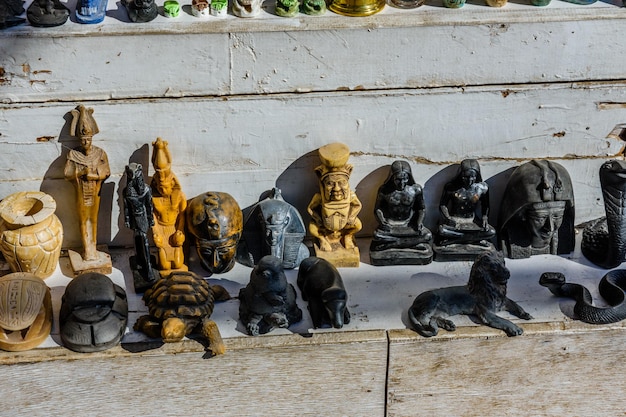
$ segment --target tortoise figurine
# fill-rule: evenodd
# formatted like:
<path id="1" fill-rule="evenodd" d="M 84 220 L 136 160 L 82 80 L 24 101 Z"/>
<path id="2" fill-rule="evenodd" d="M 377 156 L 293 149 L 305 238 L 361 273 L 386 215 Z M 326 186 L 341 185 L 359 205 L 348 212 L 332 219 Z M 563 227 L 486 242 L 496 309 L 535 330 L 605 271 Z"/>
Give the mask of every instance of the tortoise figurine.
<path id="1" fill-rule="evenodd" d="M 167 343 L 180 341 L 189 334 L 198 333 L 208 340 L 208 348 L 214 355 L 225 354 L 225 347 L 220 333 L 216 323 L 209 318 L 214 308 L 214 300 L 222 301 L 231 298 L 222 286 L 211 286 L 205 279 L 190 271 L 174 271 L 170 274 L 156 281 L 151 288 L 144 293 L 143 299 L 148 309 L 149 314 L 140 317 L 134 326 L 135 330 L 140 331 L 152 338 L 161 338 Z"/>

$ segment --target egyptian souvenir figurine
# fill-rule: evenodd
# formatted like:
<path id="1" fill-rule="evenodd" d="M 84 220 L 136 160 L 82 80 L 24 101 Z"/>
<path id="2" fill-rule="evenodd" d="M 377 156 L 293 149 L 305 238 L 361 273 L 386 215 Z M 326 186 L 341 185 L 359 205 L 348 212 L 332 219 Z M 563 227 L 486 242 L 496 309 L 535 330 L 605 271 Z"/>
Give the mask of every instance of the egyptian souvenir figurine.
<path id="1" fill-rule="evenodd" d="M 137 23 L 146 23 L 151 21 L 155 19 L 158 14 L 158 8 L 154 0 L 122 0 L 122 2 L 127 9 L 128 15 L 131 21 Z"/>
<path id="2" fill-rule="evenodd" d="M 237 202 L 231 195 L 221 192 L 207 192 L 192 199 L 186 212 L 188 230 L 195 238 L 196 249 L 202 266 L 212 274 L 218 274 L 230 271 L 234 267 L 237 245 L 241 237 L 243 225 L 243 214 Z"/>
<path id="3" fill-rule="evenodd" d="M 60 255 L 63 238 L 63 228 L 61 222 L 55 214 L 56 206 L 55 200 L 49 195 L 40 191 L 21 191 L 8 196 L 0 202 L 0 250 L 13 272 L 31 272 L 43 279 L 49 277 L 56 270 Z"/>
<path id="4" fill-rule="evenodd" d="M 302 319 L 302 312 L 296 303 L 296 293 L 294 287 L 287 282 L 281 260 L 268 254 L 262 258 L 251 272 L 250 281 L 247 286 L 241 289 L 239 293 L 240 306 L 239 311 L 240 319 L 246 327 L 247 332 L 253 336 L 266 333 L 276 328 L 286 328 Z"/>
<path id="5" fill-rule="evenodd" d="M 86 24 L 94 24 L 99 23 L 103 21 L 106 15 L 106 11 L 108 3 L 108 0 L 80 0 L 75 11 L 76 20 L 81 23 Z"/>
<path id="6" fill-rule="evenodd" d="M 328 324 L 335 328 L 342 328 L 344 324 L 350 323 L 350 314 L 347 308 L 347 304 L 348 296 L 341 276 L 336 268 L 329 262 L 324 259 L 316 257 L 310 257 L 302 261 L 299 267 L 297 280 L 297 284 L 301 291 L 303 300 L 307 301 L 314 328 L 321 328 L 324 324 Z"/>
<path id="7" fill-rule="evenodd" d="M 70 13 L 69 9 L 58 0 L 34 0 L 28 8 L 27 11 L 27 18 L 31 25 L 37 27 L 53 27 L 63 25 L 67 20 Z"/>
<path id="8" fill-rule="evenodd" d="M 301 261 L 309 256 L 309 249 L 302 243 L 305 236 L 305 227 L 302 219 L 296 208 L 284 201 L 279 188 L 274 188 L 269 197 L 253 205 L 247 213 L 244 219 L 243 234 L 237 248 L 237 262 L 252 267 L 265 255 L 272 255 L 282 260 L 284 269 L 291 269 L 297 267 Z"/>
<path id="9" fill-rule="evenodd" d="M 227 16 L 228 2 L 227 0 L 211 0 L 210 9 L 210 11 L 211 15 L 217 17 L 222 18 Z"/>
<path id="10" fill-rule="evenodd" d="M 596 265 L 609 269 L 616 267 L 626 260 L 626 213 L 624 209 L 626 205 L 626 161 L 611 160 L 603 163 L 599 171 L 600 182 L 604 201 L 606 215 L 589 223 L 583 230 L 581 249 L 584 256 Z"/>
<path id="11" fill-rule="evenodd" d="M 301 11 L 308 15 L 316 16 L 324 14 L 326 11 L 326 4 L 325 0 L 303 0 L 301 7 Z"/>
<path id="12" fill-rule="evenodd" d="M 360 258 L 359 251 L 355 241 L 354 234 L 361 230 L 362 225 L 357 216 L 362 207 L 361 203 L 355 193 L 350 189 L 349 180 L 353 167 L 347 163 L 350 153 L 348 147 L 341 143 L 332 143 L 319 148 L 319 156 L 322 163 L 315 171 L 320 181 L 320 192 L 314 195 L 307 209 L 312 218 L 309 224 L 309 232 L 319 241 L 315 246 L 315 255 L 326 259 L 338 267 L 358 267 Z"/>
<path id="13" fill-rule="evenodd" d="M 62 301 L 59 317 L 60 327 L 60 335 L 64 346 L 76 352 L 94 352 L 106 350 L 118 344 L 125 332 L 128 316 L 128 306 L 126 294 L 123 288 L 115 284 L 105 275 L 98 273 L 86 273 L 77 277 L 67 285 Z"/>
<path id="14" fill-rule="evenodd" d="M 183 245 L 185 241 L 185 219 L 184 212 L 187 206 L 187 201 L 178 179 L 171 169 L 172 161 L 167 142 L 158 137 L 153 144 L 152 164 L 155 170 L 151 183 L 152 196 L 154 211 L 154 224 L 152 228 L 154 243 L 158 250 L 158 257 L 157 266 L 160 271 L 181 270 L 187 270 L 184 259 Z"/>
<path id="15" fill-rule="evenodd" d="M 0 349 L 8 351 L 22 351 L 34 348 L 42 343 L 49 335 L 52 327 L 53 315 L 50 290 L 43 280 L 32 273 L 24 272 L 16 272 L 0 277 Z"/>
<path id="16" fill-rule="evenodd" d="M 293 17 L 299 13 L 300 4 L 299 0 L 277 0 L 275 7 L 275 12 L 278 16 L 287 17 Z"/>
<path id="17" fill-rule="evenodd" d="M 232 6 L 233 14 L 238 17 L 247 18 L 255 17 L 259 14 L 261 10 L 262 0 L 233 0 Z"/>
<path id="18" fill-rule="evenodd" d="M 192 0 L 191 10 L 194 17 L 205 18 L 210 16 L 210 4 L 208 0 Z"/>
<path id="19" fill-rule="evenodd" d="M 92 137 L 100 131 L 93 116 L 93 109 L 79 105 L 72 113 L 73 118 L 70 129 L 70 134 L 79 138 L 81 146 L 69 151 L 64 171 L 65 178 L 73 184 L 76 190 L 76 204 L 83 247 L 82 255 L 72 250 L 68 250 L 71 266 L 75 274 L 87 272 L 99 272 L 105 274 L 110 274 L 112 270 L 111 259 L 109 255 L 96 249 L 97 239 L 97 226 L 100 203 L 100 193 L 102 184 L 110 175 L 110 171 L 107 154 L 100 148 L 92 145 Z"/>
<path id="20" fill-rule="evenodd" d="M 502 330 L 509 336 L 522 335 L 523 329 L 506 319 L 500 317 L 495 313 L 504 310 L 515 316 L 528 321 L 533 317 L 515 302 L 506 296 L 508 280 L 511 272 L 506 268 L 504 258 L 500 252 L 492 251 L 480 254 L 476 259 L 472 267 L 467 285 L 450 287 L 432 290 L 424 292 L 415 299 L 408 312 L 408 316 L 412 327 L 421 335 L 425 337 L 437 336 L 439 328 L 449 331 L 455 331 L 456 325 L 446 317 L 463 314 L 475 316 L 481 324 Z"/>
<path id="21" fill-rule="evenodd" d="M 487 250 L 496 250 L 491 240 L 495 235 L 495 229 L 488 223 L 489 207 L 489 191 L 487 183 L 483 182 L 479 164 L 475 159 L 466 159 L 461 162 L 457 173 L 453 180 L 445 184 L 440 201 L 440 220 L 434 247 L 435 259 L 439 261 L 472 260 L 479 254 Z"/>
<path id="22" fill-rule="evenodd" d="M 131 268 L 133 273 L 135 292 L 141 292 L 151 286 L 159 277 L 159 273 L 151 266 L 156 264 L 156 260 L 150 255 L 148 236 L 148 231 L 154 226 L 153 205 L 151 189 L 145 184 L 141 164 L 131 162 L 126 168 L 127 184 L 123 191 L 124 199 L 124 214 L 125 226 L 133 230 L 134 236 L 135 256 L 130 257 Z"/>
<path id="23" fill-rule="evenodd" d="M 0 0 L 0 30 L 4 29 L 24 23 L 25 19 L 19 17 L 25 10 L 23 6 L 25 1 L 21 0 Z"/>
<path id="24" fill-rule="evenodd" d="M 148 308 L 149 314 L 139 318 L 134 326 L 135 330 L 140 331 L 152 338 L 161 338 L 164 342 L 169 343 L 181 341 L 187 335 L 198 333 L 205 338 L 208 343 L 208 348 L 214 356 L 225 353 L 225 347 L 219 329 L 214 321 L 209 320 L 214 308 L 214 302 L 231 298 L 222 286 L 212 286 L 202 277 L 190 271 L 174 271 L 169 276 L 161 278 L 149 289 L 144 293 L 143 300 Z"/>
<path id="25" fill-rule="evenodd" d="M 422 187 L 414 181 L 410 165 L 405 161 L 398 160 L 392 163 L 388 178 L 378 190 L 374 211 L 379 224 L 374 234 L 370 249 L 370 261 L 374 265 L 417 264 L 426 264 L 431 262 L 433 257 L 432 244 L 432 232 L 422 224 L 425 214 L 425 207 Z"/>
<path id="26" fill-rule="evenodd" d="M 396 7 L 404 9 L 409 9 L 416 8 L 423 5 L 425 1 L 426 0 L 391 0 L 391 4 L 395 6 Z M 446 5 L 446 7 L 449 7 L 445 2 L 444 0 L 444 5 Z"/>
<path id="27" fill-rule="evenodd" d="M 498 232 L 500 246 L 505 256 L 514 259 L 524 258 L 539 254 L 565 254 L 573 251 L 575 242 L 574 227 L 574 196 L 570 176 L 563 166 L 547 160 L 533 160 L 517 167 L 509 178 L 501 201 Z"/>

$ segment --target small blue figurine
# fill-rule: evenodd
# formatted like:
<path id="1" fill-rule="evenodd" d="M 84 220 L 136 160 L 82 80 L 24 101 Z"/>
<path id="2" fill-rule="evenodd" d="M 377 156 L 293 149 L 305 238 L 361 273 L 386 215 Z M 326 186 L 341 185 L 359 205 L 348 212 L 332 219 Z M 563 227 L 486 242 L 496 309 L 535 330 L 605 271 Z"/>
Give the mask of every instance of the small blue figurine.
<path id="1" fill-rule="evenodd" d="M 75 15 L 78 22 L 85 24 L 94 24 L 102 22 L 105 18 L 108 0 L 81 0 L 77 8 L 76 7 Z"/>

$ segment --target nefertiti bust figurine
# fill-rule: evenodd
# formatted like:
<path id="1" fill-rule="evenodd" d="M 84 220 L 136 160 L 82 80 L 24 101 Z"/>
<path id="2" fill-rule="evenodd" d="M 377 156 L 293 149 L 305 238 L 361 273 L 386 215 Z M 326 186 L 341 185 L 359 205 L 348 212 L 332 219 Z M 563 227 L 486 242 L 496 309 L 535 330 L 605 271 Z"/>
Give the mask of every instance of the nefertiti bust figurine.
<path id="1" fill-rule="evenodd" d="M 363 227 L 357 216 L 363 206 L 355 193 L 350 189 L 349 180 L 353 167 L 347 163 L 350 153 L 348 147 L 341 143 L 332 143 L 319 148 L 319 156 L 322 163 L 315 170 L 320 182 L 320 192 L 314 195 L 307 209 L 311 217 L 309 225 L 309 232 L 319 240 L 315 247 L 316 256 L 327 260 L 338 267 L 358 267 L 360 258 L 354 235 Z"/>
<path id="2" fill-rule="evenodd" d="M 413 180 L 411 168 L 408 162 L 397 160 L 392 163 L 388 178 L 378 190 L 374 211 L 379 224 L 374 234 L 370 249 L 370 258 L 373 265 L 418 264 L 426 264 L 431 262 L 433 257 L 432 244 L 432 232 L 422 224 L 425 214 L 425 206 L 422 187 Z"/>
<path id="3" fill-rule="evenodd" d="M 502 250 L 507 257 L 516 259 L 538 254 L 563 254 L 572 252 L 575 244 L 574 225 L 574 200 L 573 189 L 568 172 L 560 164 L 545 160 L 533 160 L 517 167 L 510 177 L 503 195 L 499 215 L 499 239 Z"/>

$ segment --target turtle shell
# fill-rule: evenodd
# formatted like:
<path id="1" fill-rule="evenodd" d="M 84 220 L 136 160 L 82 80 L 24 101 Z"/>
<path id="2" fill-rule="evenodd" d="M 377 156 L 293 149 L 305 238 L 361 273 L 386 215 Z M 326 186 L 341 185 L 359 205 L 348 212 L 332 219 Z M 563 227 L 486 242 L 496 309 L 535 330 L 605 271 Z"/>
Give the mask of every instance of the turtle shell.
<path id="1" fill-rule="evenodd" d="M 214 310 L 214 295 L 210 283 L 191 271 L 176 271 L 160 279 L 149 289 L 144 294 L 143 299 L 148 309 L 150 316 L 159 321 L 172 317 L 183 319 L 197 319 L 208 318 Z"/>

